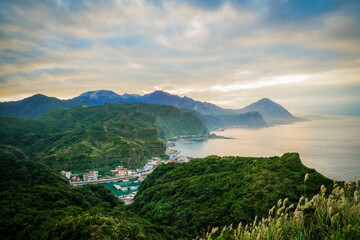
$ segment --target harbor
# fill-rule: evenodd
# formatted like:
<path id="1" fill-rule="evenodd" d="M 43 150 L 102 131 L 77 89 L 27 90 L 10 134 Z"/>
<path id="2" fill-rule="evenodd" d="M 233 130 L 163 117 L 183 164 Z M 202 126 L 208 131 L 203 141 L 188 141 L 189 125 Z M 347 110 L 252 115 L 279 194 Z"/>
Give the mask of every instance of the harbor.
<path id="1" fill-rule="evenodd" d="M 88 173 L 84 173 L 81 180 L 80 176 L 74 175 L 68 171 L 62 171 L 61 174 L 68 178 L 71 185 L 75 187 L 84 185 L 89 184 L 102 184 L 106 187 L 110 189 L 113 193 L 127 205 L 132 203 L 135 196 L 141 183 L 159 164 L 169 162 L 157 157 L 153 157 L 152 159 L 147 160 L 147 163 L 140 169 L 133 170 L 125 168 L 122 166 L 118 166 L 114 169 L 110 171 L 112 176 L 107 176 L 102 178 L 98 171 L 91 171 Z"/>
<path id="2" fill-rule="evenodd" d="M 102 184 L 108 188 L 120 199 L 127 205 L 132 203 L 135 196 L 141 183 L 148 175 L 152 173 L 157 166 L 161 164 L 178 163 L 184 163 L 188 162 L 192 160 L 192 158 L 180 155 L 181 152 L 173 148 L 177 144 L 172 141 L 167 143 L 166 153 L 169 157 L 168 161 L 157 157 L 147 160 L 147 163 L 140 169 L 133 170 L 125 168 L 121 166 L 117 166 L 114 170 L 110 170 L 112 176 L 107 176 L 102 178 L 97 171 L 91 171 L 88 173 L 84 174 L 82 179 L 78 176 L 73 176 L 71 172 L 64 171 L 60 172 L 69 179 L 70 185 L 74 186 L 80 186 L 88 184 Z"/>
<path id="3" fill-rule="evenodd" d="M 105 186 L 110 189 L 113 193 L 127 205 L 132 203 L 134 198 L 137 193 L 138 189 L 140 185 L 140 181 L 139 181 L 135 179 L 130 179 L 132 180 L 126 181 L 110 182 L 104 183 L 104 187 Z"/>

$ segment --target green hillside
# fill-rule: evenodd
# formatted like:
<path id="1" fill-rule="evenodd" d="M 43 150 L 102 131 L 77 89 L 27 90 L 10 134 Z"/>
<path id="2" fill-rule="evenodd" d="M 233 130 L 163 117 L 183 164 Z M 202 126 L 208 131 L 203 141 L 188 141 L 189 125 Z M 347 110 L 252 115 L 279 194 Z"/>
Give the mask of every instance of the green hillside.
<path id="1" fill-rule="evenodd" d="M 159 166 L 142 184 L 131 208 L 141 216 L 150 220 L 151 222 L 167 226 L 176 226 L 181 232 L 178 237 L 192 237 L 204 235 L 209 228 L 241 223 L 249 223 L 256 216 L 260 217 L 267 216 L 269 210 L 279 199 L 288 197 L 290 203 L 296 202 L 304 193 L 308 196 L 316 194 L 324 183 L 330 190 L 333 182 L 314 170 L 303 166 L 297 153 L 289 153 L 279 157 L 261 158 L 239 157 L 222 157 L 212 156 L 202 159 L 196 159 L 186 164 L 169 164 Z M 305 186 L 303 179 L 307 172 L 311 180 Z"/>
<path id="2" fill-rule="evenodd" d="M 165 239 L 156 231 L 157 227 L 145 220 L 124 209 L 122 202 L 116 198 L 110 190 L 101 185 L 90 185 L 78 187 L 71 187 L 66 179 L 45 165 L 32 161 L 21 161 L 17 156 L 21 150 L 0 146 L 0 169 L 1 173 L 0 178 L 0 239 L 7 239 L 122 239 Z"/>
<path id="3" fill-rule="evenodd" d="M 203 125 L 200 119 L 190 113 L 183 113 L 175 107 L 137 103 L 116 103 L 99 106 L 87 106 L 53 110 L 39 119 L 26 119 L 7 117 L 0 118 L 0 144 L 13 146 L 20 149 L 32 159 L 38 160 L 57 170 L 86 170 L 120 163 L 131 168 L 137 166 L 147 157 L 164 154 L 166 139 L 182 135 L 207 135 L 208 131 Z"/>
<path id="4" fill-rule="evenodd" d="M 206 237 L 199 239 L 214 240 L 246 240 L 250 239 L 265 240 L 271 239 L 276 240 L 288 239 L 311 240 L 336 239 L 360 239 L 360 203 L 359 199 L 360 195 L 358 191 L 355 182 L 350 181 L 341 186 L 334 182 L 333 190 L 330 193 L 323 185 L 317 195 L 310 199 L 301 197 L 297 204 L 289 204 L 287 199 L 279 199 L 278 203 L 271 208 L 267 217 L 259 219 L 256 216 L 251 224 L 247 225 L 242 224 L 226 226 L 222 229 L 214 228 L 206 234 Z"/>

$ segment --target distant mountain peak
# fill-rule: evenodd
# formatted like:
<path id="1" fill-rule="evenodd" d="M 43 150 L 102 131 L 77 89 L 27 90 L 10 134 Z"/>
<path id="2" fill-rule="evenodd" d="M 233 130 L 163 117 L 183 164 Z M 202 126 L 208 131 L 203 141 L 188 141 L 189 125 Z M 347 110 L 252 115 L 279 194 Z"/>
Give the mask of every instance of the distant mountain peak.
<path id="1" fill-rule="evenodd" d="M 114 92 L 110 90 L 95 90 L 93 91 L 88 91 L 78 96 L 79 97 L 93 97 L 106 95 L 113 96 L 120 96 Z"/>
<path id="2" fill-rule="evenodd" d="M 241 112 L 244 112 L 257 111 L 269 121 L 274 123 L 278 123 L 282 122 L 285 123 L 290 122 L 296 120 L 296 118 L 287 110 L 284 107 L 268 98 L 263 98 L 241 109 Z"/>
<path id="3" fill-rule="evenodd" d="M 249 106 L 254 105 L 252 106 L 257 105 L 264 104 L 268 106 L 268 107 L 272 107 L 277 106 L 283 108 L 281 105 L 268 98 L 263 98 L 259 100 L 249 105 Z"/>
<path id="4" fill-rule="evenodd" d="M 41 94 L 36 94 L 32 96 L 31 96 L 25 99 L 34 99 L 45 98 L 49 98 L 45 95 Z"/>
<path id="5" fill-rule="evenodd" d="M 140 97 L 140 95 L 136 94 L 130 94 L 126 93 L 121 96 L 124 98 L 136 97 Z"/>
<path id="6" fill-rule="evenodd" d="M 35 102 L 39 103 L 40 100 L 40 102 L 45 101 L 45 102 L 48 101 L 56 101 L 60 102 L 62 101 L 54 97 L 49 97 L 45 95 L 41 94 L 36 94 L 32 96 L 31 96 L 17 102 Z"/>
<path id="7" fill-rule="evenodd" d="M 169 93 L 165 91 L 161 90 L 157 90 L 153 92 L 146 95 L 150 95 L 163 96 L 174 96 Z"/>
<path id="8" fill-rule="evenodd" d="M 88 105 L 101 105 L 105 103 L 124 102 L 139 102 L 151 104 L 170 105 L 182 109 L 189 109 L 205 116 L 207 115 L 218 116 L 240 114 L 250 112 L 257 112 L 261 114 L 268 123 L 288 123 L 298 120 L 285 109 L 285 108 L 268 98 L 263 98 L 242 109 L 225 109 L 211 103 L 198 101 L 188 97 L 187 96 L 181 97 L 162 90 L 158 90 L 144 95 L 128 94 L 119 95 L 111 90 L 95 90 L 93 91 L 88 91 L 74 98 L 66 100 L 62 100 L 40 94 L 18 101 L 0 103 L 0 115 L 5 115 L 7 114 L 19 116 L 37 117 L 42 115 L 50 110 L 54 108 L 67 108 L 75 106 Z"/>
<path id="9" fill-rule="evenodd" d="M 112 103 L 112 102 L 123 101 L 123 97 L 119 95 L 112 91 L 108 90 L 97 90 L 93 91 L 89 91 L 82 94 L 77 97 L 76 97 L 71 100 L 78 101 L 82 104 L 89 105 L 101 105 L 107 102 Z"/>
<path id="10" fill-rule="evenodd" d="M 265 97 L 257 101 L 260 102 L 275 102 L 270 99 Z"/>

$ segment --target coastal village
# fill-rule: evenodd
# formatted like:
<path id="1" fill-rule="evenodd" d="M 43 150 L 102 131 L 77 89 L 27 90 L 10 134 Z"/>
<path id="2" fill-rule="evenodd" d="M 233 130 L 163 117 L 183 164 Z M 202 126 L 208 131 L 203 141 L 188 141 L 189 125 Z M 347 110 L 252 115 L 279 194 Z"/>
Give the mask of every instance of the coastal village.
<path id="1" fill-rule="evenodd" d="M 161 164 L 180 163 L 184 163 L 189 162 L 191 158 L 180 155 L 180 152 L 172 148 L 176 144 L 173 142 L 167 142 L 166 154 L 171 157 L 168 159 L 162 159 L 158 157 L 154 157 L 147 160 L 145 165 L 141 168 L 135 169 L 131 169 L 125 168 L 120 165 L 109 171 L 111 174 L 103 177 L 99 172 L 94 170 L 87 173 L 82 174 L 82 179 L 80 174 L 74 174 L 70 171 L 61 171 L 61 174 L 65 176 L 69 181 L 72 186 L 78 186 L 88 184 L 104 184 L 112 190 L 117 196 L 120 199 L 127 205 L 132 203 L 134 198 L 137 193 L 137 190 L 141 183 L 157 166 Z"/>

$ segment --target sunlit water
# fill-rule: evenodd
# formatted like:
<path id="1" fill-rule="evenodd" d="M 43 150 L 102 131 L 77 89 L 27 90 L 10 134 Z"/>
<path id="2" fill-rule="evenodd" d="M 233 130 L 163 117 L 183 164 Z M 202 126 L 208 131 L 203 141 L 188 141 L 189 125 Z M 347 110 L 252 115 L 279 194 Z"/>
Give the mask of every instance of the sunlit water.
<path id="1" fill-rule="evenodd" d="M 289 152 L 298 152 L 304 165 L 308 167 L 316 169 L 317 171 L 330 178 L 334 177 L 338 180 L 348 180 L 355 176 L 360 177 L 360 117 L 348 116 L 335 116 L 337 117 L 319 118 L 314 120 L 295 123 L 296 124 L 282 125 L 259 129 L 232 128 L 224 131 L 214 132 L 215 134 L 233 138 L 235 139 L 215 139 L 196 141 L 191 141 L 177 142 L 174 148 L 181 151 L 181 155 L 193 157 L 204 157 L 209 155 L 230 156 L 280 156 L 284 153 Z"/>

